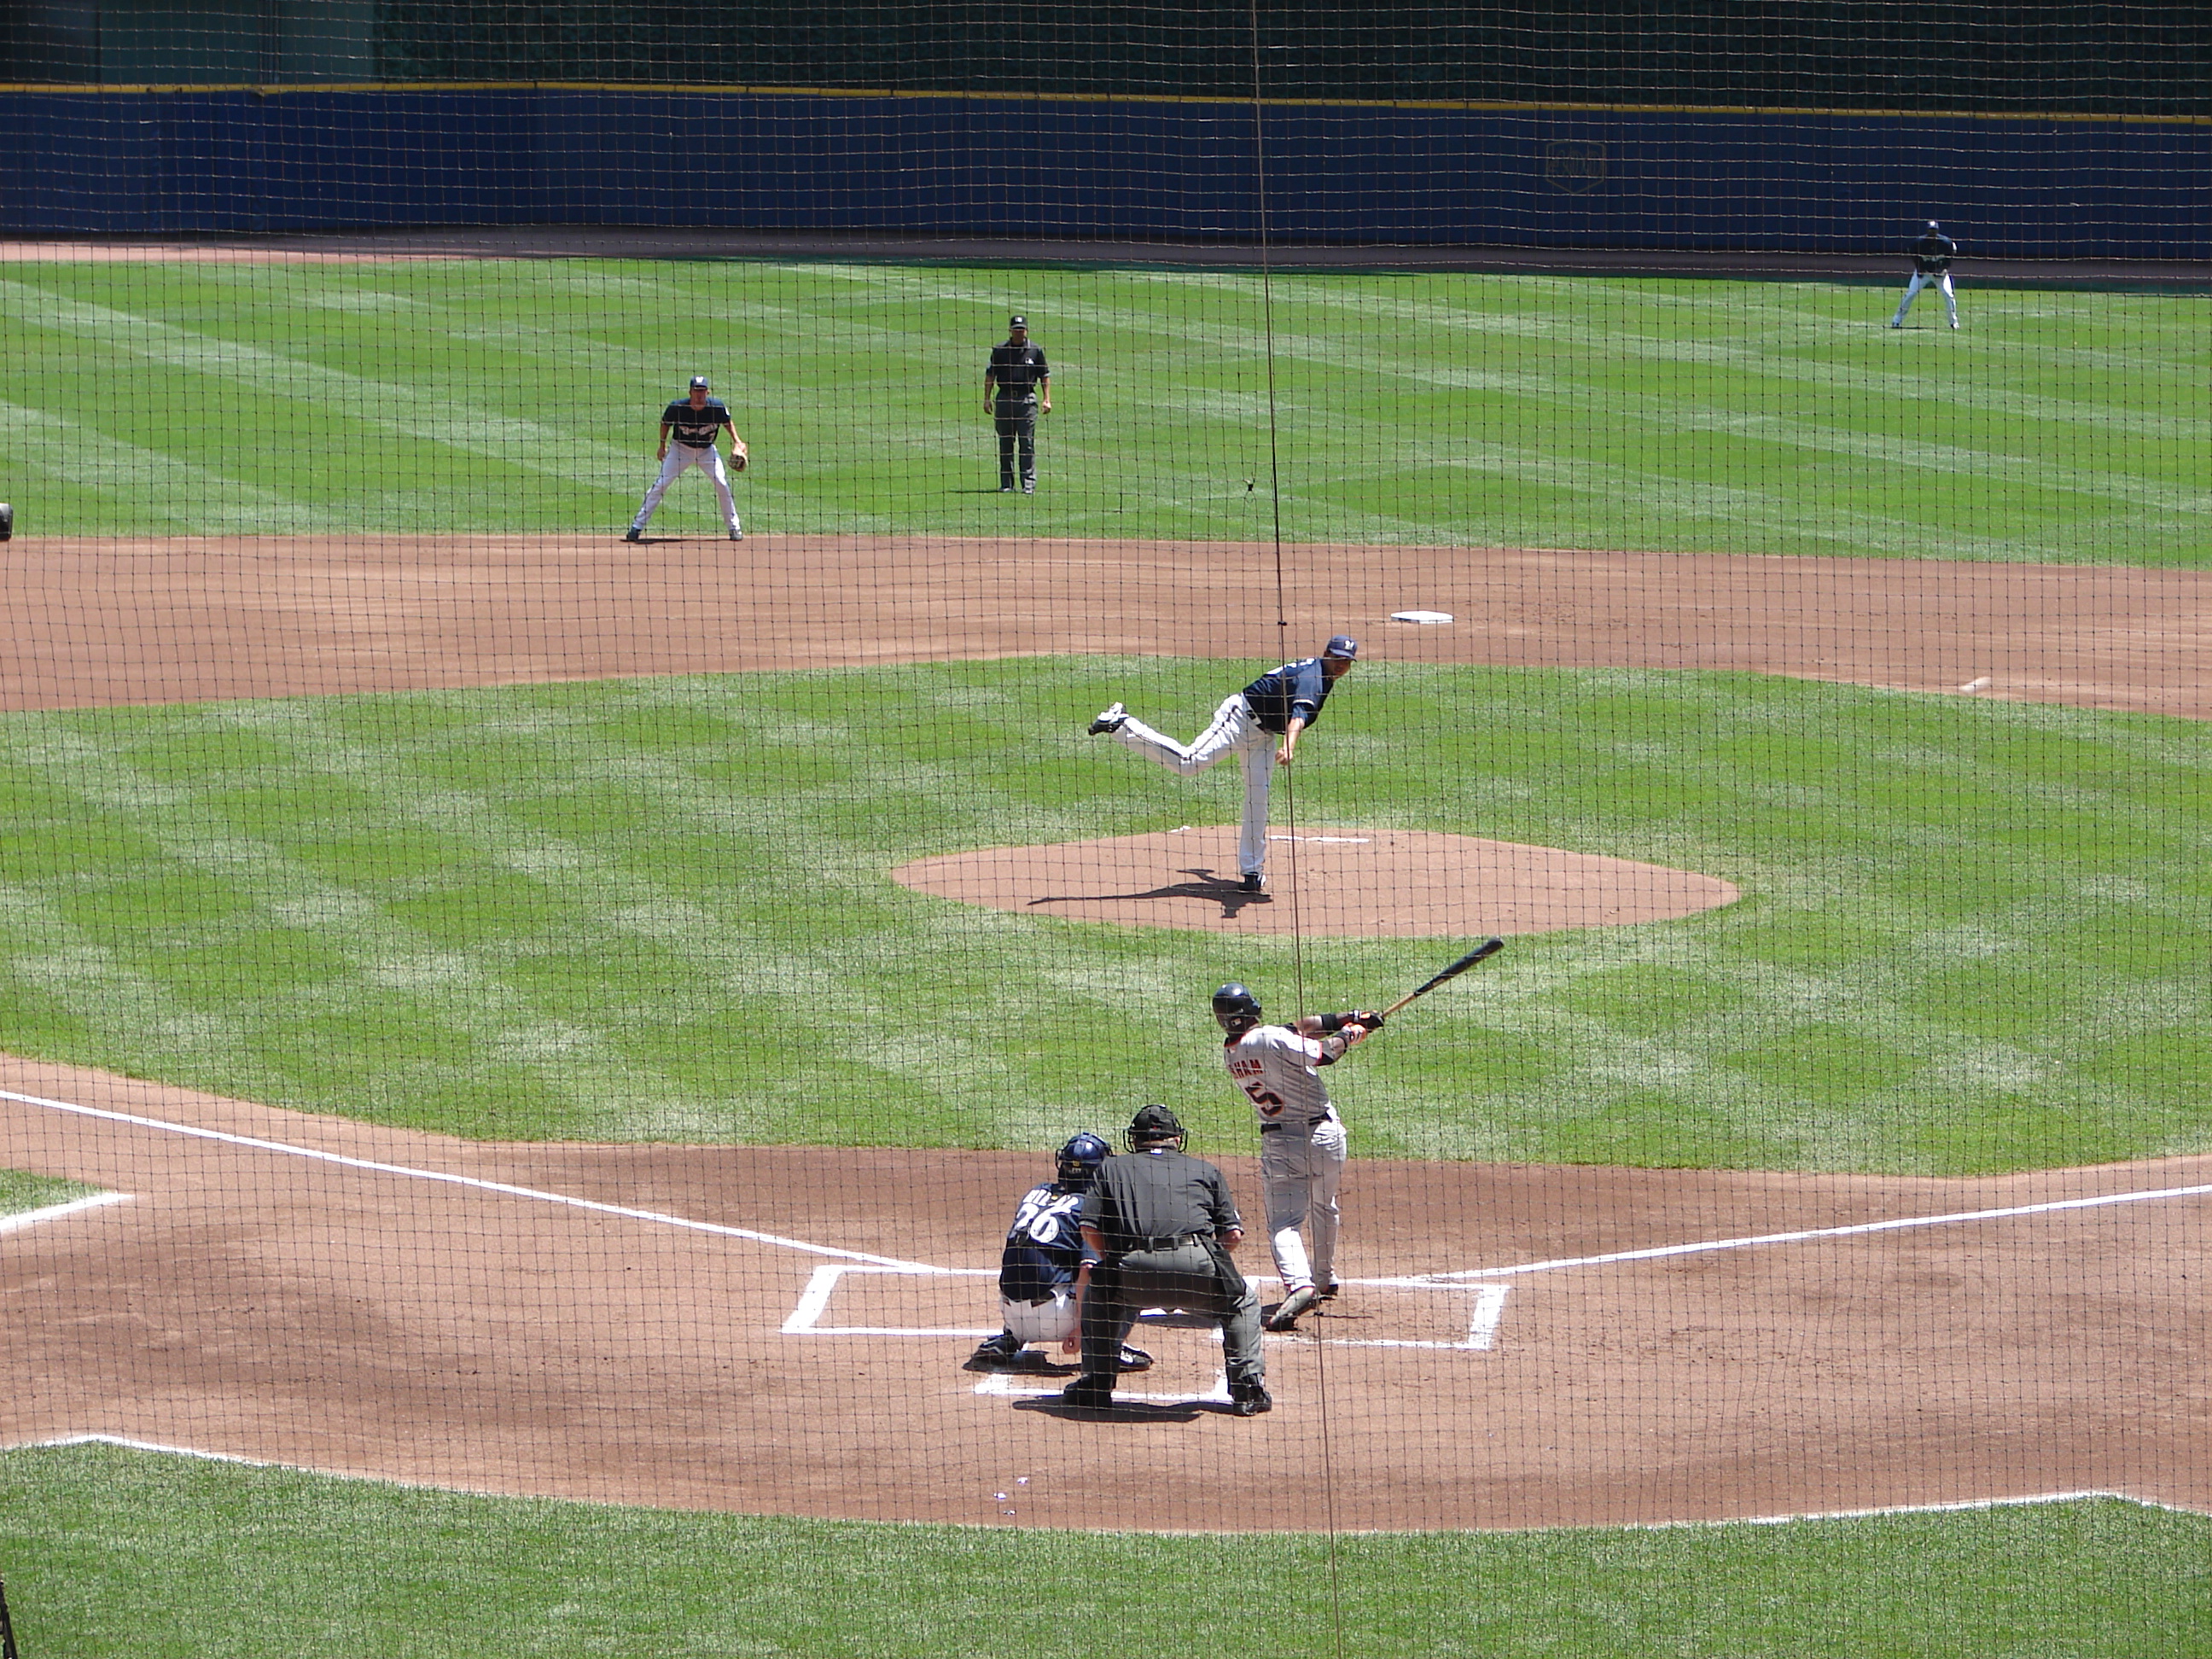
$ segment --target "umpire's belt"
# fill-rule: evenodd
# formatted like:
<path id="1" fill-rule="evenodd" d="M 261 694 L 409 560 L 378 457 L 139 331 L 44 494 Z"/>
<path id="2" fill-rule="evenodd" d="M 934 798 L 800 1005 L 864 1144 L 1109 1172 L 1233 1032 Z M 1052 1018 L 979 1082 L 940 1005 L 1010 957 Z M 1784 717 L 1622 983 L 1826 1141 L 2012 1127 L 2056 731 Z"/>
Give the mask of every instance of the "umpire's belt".
<path id="1" fill-rule="evenodd" d="M 1133 1241 L 1127 1249 L 1113 1253 L 1112 1261 L 1131 1254 L 1164 1252 L 1190 1243 L 1202 1243 L 1214 1237 L 1212 1230 L 1208 1229 L 1176 1235 L 1154 1237 Z"/>

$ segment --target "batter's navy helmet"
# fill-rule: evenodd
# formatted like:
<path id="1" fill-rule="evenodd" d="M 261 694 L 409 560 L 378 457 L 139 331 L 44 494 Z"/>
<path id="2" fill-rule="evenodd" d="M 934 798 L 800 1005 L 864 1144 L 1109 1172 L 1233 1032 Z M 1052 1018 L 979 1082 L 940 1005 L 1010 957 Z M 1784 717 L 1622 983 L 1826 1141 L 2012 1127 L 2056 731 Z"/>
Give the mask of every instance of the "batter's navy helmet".
<path id="1" fill-rule="evenodd" d="M 1213 1013 L 1223 1029 L 1231 1036 L 1240 1035 L 1261 1024 L 1262 1017 L 1261 1005 L 1249 989 L 1241 983 L 1231 982 L 1222 986 L 1212 995 L 1212 1004 Z"/>
<path id="2" fill-rule="evenodd" d="M 1102 1136 L 1084 1131 L 1073 1136 L 1059 1149 L 1056 1157 L 1059 1184 L 1070 1190 L 1088 1191 L 1104 1160 L 1111 1154 L 1111 1148 Z"/>

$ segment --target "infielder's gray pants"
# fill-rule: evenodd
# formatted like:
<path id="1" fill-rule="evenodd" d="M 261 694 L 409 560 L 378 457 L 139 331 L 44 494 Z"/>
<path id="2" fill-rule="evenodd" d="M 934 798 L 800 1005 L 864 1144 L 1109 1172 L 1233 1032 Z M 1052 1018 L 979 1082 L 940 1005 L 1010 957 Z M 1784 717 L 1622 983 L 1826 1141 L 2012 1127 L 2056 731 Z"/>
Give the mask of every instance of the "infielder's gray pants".
<path id="1" fill-rule="evenodd" d="M 1083 1371 L 1086 1376 L 1110 1383 L 1118 1375 L 1120 1352 L 1139 1313 L 1146 1307 L 1170 1307 L 1216 1318 L 1222 1323 L 1226 1372 L 1231 1385 L 1262 1383 L 1265 1371 L 1258 1298 L 1240 1277 L 1232 1285 L 1224 1283 L 1212 1254 L 1202 1243 L 1189 1242 L 1167 1250 L 1130 1253 L 1109 1269 L 1096 1269 L 1082 1308 Z M 1110 1293 L 1100 1294 L 1099 1275 L 1103 1271 L 1110 1276 Z"/>
<path id="2" fill-rule="evenodd" d="M 1133 717 L 1126 717 L 1113 735 L 1125 746 L 1184 776 L 1196 776 L 1234 751 L 1242 757 L 1245 780 L 1245 794 L 1238 853 L 1240 875 L 1263 874 L 1267 848 L 1267 830 L 1272 778 L 1280 738 L 1261 727 L 1241 690 L 1223 701 L 1206 729 L 1187 747 Z"/>
<path id="3" fill-rule="evenodd" d="M 712 483 L 728 531 L 734 535 L 741 526 L 720 453 L 715 447 L 696 448 L 672 442 L 660 469 L 632 521 L 631 528 L 642 532 L 672 483 L 690 466 L 697 465 Z"/>
<path id="4" fill-rule="evenodd" d="M 1018 404 L 999 404 L 994 416 L 1000 447 L 1001 489 L 1012 488 L 1016 481 L 1016 465 L 1018 453 L 1020 483 L 1033 488 L 1036 479 L 1036 430 L 1038 409 L 1034 403 Z"/>

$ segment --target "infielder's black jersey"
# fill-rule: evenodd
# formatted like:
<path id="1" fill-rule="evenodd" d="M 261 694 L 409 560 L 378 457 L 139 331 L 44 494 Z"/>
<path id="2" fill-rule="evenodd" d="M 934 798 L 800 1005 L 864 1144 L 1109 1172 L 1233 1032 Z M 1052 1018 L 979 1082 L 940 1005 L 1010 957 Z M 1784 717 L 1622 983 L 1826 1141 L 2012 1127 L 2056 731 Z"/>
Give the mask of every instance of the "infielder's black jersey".
<path id="1" fill-rule="evenodd" d="M 1956 252 L 1956 246 L 1952 239 L 1931 230 L 1921 237 L 1915 246 L 1913 255 L 1916 272 L 1924 275 L 1936 275 L 1945 271 Z"/>
<path id="2" fill-rule="evenodd" d="M 670 403 L 662 418 L 677 442 L 690 448 L 713 447 L 720 428 L 733 426 L 726 405 L 720 399 L 708 398 L 702 408 L 694 408 L 687 398 Z"/>
<path id="3" fill-rule="evenodd" d="M 1066 1190 L 1054 1182 L 1035 1187 L 1023 1198 L 1006 1237 L 999 1283 L 1001 1295 L 1012 1301 L 1039 1302 L 1073 1285 L 1085 1254 L 1077 1218 L 1086 1195 L 1080 1190 Z"/>
<path id="4" fill-rule="evenodd" d="M 1108 1159 L 1094 1182 L 1081 1211 L 1081 1224 L 1099 1230 L 1109 1256 L 1144 1248 L 1148 1240 L 1179 1238 L 1192 1234 L 1218 1234 L 1243 1224 L 1220 1170 L 1207 1162 L 1171 1151 L 1147 1152 Z"/>
<path id="5" fill-rule="evenodd" d="M 1038 383 L 1048 377 L 1049 372 L 1044 350 L 1032 343 L 1017 346 L 1008 343 L 992 348 L 988 377 L 996 381 L 996 396 L 1002 399 L 1025 400 L 1036 395 Z"/>
<path id="6" fill-rule="evenodd" d="M 1318 656 L 1281 665 L 1246 687 L 1243 695 L 1261 728 L 1272 733 L 1285 733 L 1290 718 L 1301 718 L 1308 727 L 1315 724 L 1330 690 L 1330 683 Z"/>

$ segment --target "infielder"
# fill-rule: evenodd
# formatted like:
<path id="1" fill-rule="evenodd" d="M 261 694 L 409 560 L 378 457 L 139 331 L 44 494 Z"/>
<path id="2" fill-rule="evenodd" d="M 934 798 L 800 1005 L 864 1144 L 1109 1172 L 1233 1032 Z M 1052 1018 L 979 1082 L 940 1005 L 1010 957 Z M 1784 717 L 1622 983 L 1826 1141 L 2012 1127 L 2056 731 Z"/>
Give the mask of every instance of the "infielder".
<path id="1" fill-rule="evenodd" d="M 1950 328 L 1960 327 L 1955 296 L 1948 267 L 1957 251 L 1955 242 L 1942 233 L 1937 222 L 1930 221 L 1913 249 L 1914 273 L 1890 325 L 1893 329 L 1902 328 L 1906 314 L 1923 287 L 1939 288 L 1946 307 Z"/>
<path id="2" fill-rule="evenodd" d="M 1221 702 L 1209 726 L 1187 747 L 1127 714 L 1122 703 L 1114 702 L 1091 722 L 1090 734 L 1111 734 L 1127 747 L 1184 776 L 1196 776 L 1234 751 L 1242 757 L 1245 778 L 1245 799 L 1238 856 L 1242 889 L 1255 893 L 1264 890 L 1268 807 L 1273 768 L 1291 765 L 1301 732 L 1316 721 L 1335 682 L 1352 666 L 1358 646 L 1351 637 L 1340 635 L 1330 638 L 1322 655 L 1282 665 Z"/>
<path id="3" fill-rule="evenodd" d="M 1072 1137 L 1056 1153 L 1056 1179 L 1031 1188 L 1021 1200 L 1005 1237 L 1000 1279 L 1002 1332 L 980 1344 L 964 1366 L 973 1370 L 1000 1370 L 1020 1366 L 1027 1344 L 1058 1342 L 1064 1356 L 1079 1353 L 1080 1311 L 1096 1255 L 1085 1248 L 1077 1214 L 1111 1149 L 1103 1137 L 1085 1132 Z M 1121 1371 L 1142 1371 L 1154 1364 L 1151 1354 L 1124 1344 L 1120 1350 Z"/>
<path id="4" fill-rule="evenodd" d="M 1293 1026 L 1264 1024 L 1261 1003 L 1244 985 L 1231 982 L 1212 994 L 1212 1012 L 1226 1035 L 1223 1054 L 1228 1073 L 1251 1102 L 1260 1120 L 1261 1156 L 1271 1251 L 1287 1295 L 1267 1324 L 1270 1330 L 1288 1331 L 1316 1302 L 1339 1294 L 1334 1263 L 1340 1223 L 1338 1191 L 1347 1152 L 1347 1136 L 1318 1069 L 1333 1064 L 1383 1024 L 1381 1013 L 1362 1012 L 1305 1016 Z M 1310 1232 L 1310 1255 L 1301 1229 Z"/>
<path id="5" fill-rule="evenodd" d="M 1016 487 L 1018 453 L 1020 488 L 1024 494 L 1033 494 L 1036 487 L 1036 431 L 1038 415 L 1050 413 L 1049 368 L 1043 350 L 1029 341 L 1025 316 L 1017 314 L 1010 317 L 1007 340 L 992 349 L 984 381 L 984 408 L 994 418 L 999 440 L 1000 492 L 1012 492 Z"/>
<path id="6" fill-rule="evenodd" d="M 722 401 L 708 396 L 710 382 L 703 374 L 690 379 L 688 398 L 670 402 L 661 417 L 657 459 L 662 463 L 660 472 L 647 494 L 623 539 L 636 544 L 671 484 L 688 466 L 700 466 L 713 483 L 732 541 L 742 541 L 744 537 L 716 441 L 721 429 L 729 428 L 734 471 L 744 471 L 748 465 L 748 450 Z"/>

